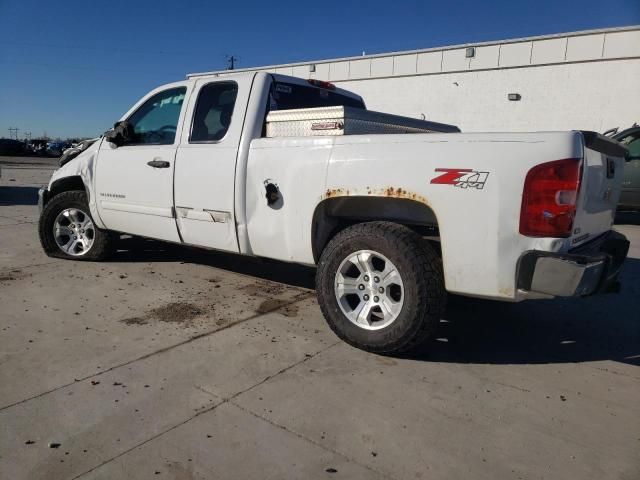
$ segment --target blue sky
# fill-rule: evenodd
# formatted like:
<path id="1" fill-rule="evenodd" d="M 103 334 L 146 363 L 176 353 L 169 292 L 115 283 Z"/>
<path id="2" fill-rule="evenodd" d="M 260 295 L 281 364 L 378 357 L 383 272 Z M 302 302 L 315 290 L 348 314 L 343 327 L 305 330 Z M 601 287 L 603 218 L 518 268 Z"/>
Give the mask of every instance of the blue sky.
<path id="1" fill-rule="evenodd" d="M 138 0 L 100 2 L 72 0 L 54 1 L 0 0 L 0 136 L 8 136 L 8 127 L 14 126 L 38 136 L 45 132 L 50 136 L 93 136 L 105 130 L 147 91 L 163 83 L 183 79 L 186 73 L 225 68 L 225 55 L 236 54 L 242 67 L 358 55 L 363 52 L 377 53 L 590 29 L 640 24 L 640 0 L 624 0 L 450 1 L 311 1 L 241 2 Z"/>

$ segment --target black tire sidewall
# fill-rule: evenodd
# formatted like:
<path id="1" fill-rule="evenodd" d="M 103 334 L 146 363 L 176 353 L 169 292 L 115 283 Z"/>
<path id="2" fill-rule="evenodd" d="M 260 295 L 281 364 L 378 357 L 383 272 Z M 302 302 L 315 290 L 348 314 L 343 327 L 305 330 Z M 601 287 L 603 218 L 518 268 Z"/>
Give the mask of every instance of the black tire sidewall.
<path id="1" fill-rule="evenodd" d="M 421 270 L 420 266 L 412 265 L 409 255 L 399 249 L 393 235 L 377 234 L 373 231 L 368 234 L 335 239 L 338 244 L 324 255 L 319 268 L 318 277 L 318 294 L 323 312 L 332 329 L 344 340 L 353 345 L 371 351 L 383 353 L 401 350 L 416 337 L 426 314 L 426 304 L 422 289 L 426 286 L 425 278 L 420 278 Z M 390 325 L 378 330 L 367 330 L 353 324 L 343 313 L 336 298 L 334 289 L 335 275 L 343 260 L 359 250 L 370 250 L 384 255 L 396 266 L 402 279 L 404 300 L 400 314 Z"/>
<path id="2" fill-rule="evenodd" d="M 95 260 L 102 256 L 106 239 L 107 232 L 99 229 L 96 225 L 88 205 L 86 193 L 82 191 L 68 191 L 55 196 L 46 205 L 40 217 L 39 224 L 39 234 L 42 246 L 47 254 L 54 257 L 76 260 Z M 63 251 L 56 243 L 53 233 L 53 228 L 55 220 L 62 211 L 69 208 L 75 208 L 81 210 L 84 214 L 89 216 L 94 224 L 94 241 L 90 249 L 86 254 L 78 256 L 72 256 Z"/>

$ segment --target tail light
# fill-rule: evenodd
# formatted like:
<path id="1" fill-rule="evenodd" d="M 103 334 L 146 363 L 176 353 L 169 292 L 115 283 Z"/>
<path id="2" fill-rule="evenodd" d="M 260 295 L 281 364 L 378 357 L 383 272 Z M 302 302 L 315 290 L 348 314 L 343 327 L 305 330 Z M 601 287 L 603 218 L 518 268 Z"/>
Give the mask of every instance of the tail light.
<path id="1" fill-rule="evenodd" d="M 333 90 L 336 88 L 335 85 L 329 82 L 315 79 L 308 79 L 307 82 L 312 85 L 321 88 L 329 90 Z"/>
<path id="2" fill-rule="evenodd" d="M 578 159 L 563 159 L 535 166 L 528 172 L 525 181 L 522 201 L 519 232 L 523 235 L 534 237 L 569 237 L 572 231 L 576 208 L 582 170 L 582 161 Z"/>

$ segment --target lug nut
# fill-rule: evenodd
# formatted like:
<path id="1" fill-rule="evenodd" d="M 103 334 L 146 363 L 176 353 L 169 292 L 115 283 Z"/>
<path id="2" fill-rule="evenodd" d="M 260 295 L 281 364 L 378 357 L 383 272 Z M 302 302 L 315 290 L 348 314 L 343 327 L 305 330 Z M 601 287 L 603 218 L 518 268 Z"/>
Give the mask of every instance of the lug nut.
<path id="1" fill-rule="evenodd" d="M 365 294 L 363 297 L 364 300 L 367 301 L 368 301 L 370 297 L 368 296 L 370 295 Z"/>
<path id="2" fill-rule="evenodd" d="M 379 297 L 378 296 L 374 296 L 374 302 L 378 302 L 379 301 Z"/>
<path id="3" fill-rule="evenodd" d="M 364 281 L 369 281 L 369 276 L 367 275 L 364 276 Z"/>
<path id="4" fill-rule="evenodd" d="M 384 293 L 384 289 L 383 287 L 379 287 L 378 291 L 380 292 L 378 293 Z"/>
<path id="5" fill-rule="evenodd" d="M 364 288 L 365 288 L 363 284 L 360 284 L 358 287 L 359 290 L 364 290 Z"/>
<path id="6" fill-rule="evenodd" d="M 377 283 L 380 281 L 379 277 L 375 276 L 377 277 L 374 277 L 374 282 Z"/>

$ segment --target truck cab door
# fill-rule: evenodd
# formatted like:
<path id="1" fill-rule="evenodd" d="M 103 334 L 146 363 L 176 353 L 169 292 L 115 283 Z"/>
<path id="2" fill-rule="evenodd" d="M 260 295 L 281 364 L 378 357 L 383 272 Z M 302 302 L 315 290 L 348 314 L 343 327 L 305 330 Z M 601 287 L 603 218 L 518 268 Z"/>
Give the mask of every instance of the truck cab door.
<path id="1" fill-rule="evenodd" d="M 119 147 L 104 139 L 99 149 L 96 176 L 96 201 L 100 217 L 108 229 L 158 239 L 180 242 L 173 212 L 173 186 L 174 164 L 183 103 L 187 92 L 187 85 L 178 85 L 152 92 L 135 107 L 127 119 L 134 132 L 134 136 Z"/>
<path id="2" fill-rule="evenodd" d="M 187 120 L 183 127 L 182 138 L 177 151 L 175 173 L 175 204 L 177 224 L 183 241 L 188 244 L 239 253 L 234 206 L 235 202 L 235 180 L 238 151 L 243 129 L 244 118 L 249 98 L 252 77 L 231 80 L 218 80 L 203 79 L 197 81 L 187 109 Z"/>

